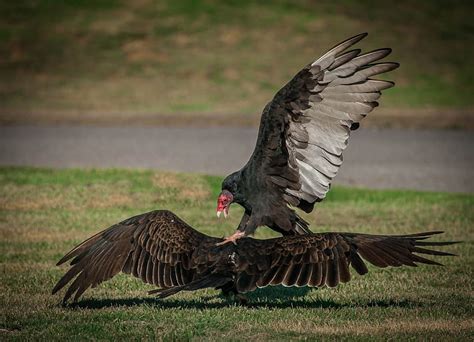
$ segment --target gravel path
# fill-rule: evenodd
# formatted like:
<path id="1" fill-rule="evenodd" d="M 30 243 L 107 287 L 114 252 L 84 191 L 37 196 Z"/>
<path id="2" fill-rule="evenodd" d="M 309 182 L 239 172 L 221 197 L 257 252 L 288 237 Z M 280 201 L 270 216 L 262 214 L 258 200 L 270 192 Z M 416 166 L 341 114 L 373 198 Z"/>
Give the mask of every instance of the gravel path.
<path id="1" fill-rule="evenodd" d="M 253 149 L 258 128 L 226 127 L 199 128 L 195 127 L 135 127 L 55 126 L 2 126 L 0 130 L 0 165 L 15 165 L 57 167 L 91 167 L 150 168 L 224 175 L 241 167 L 247 160 Z M 472 132 L 458 131 L 429 131 L 386 129 L 362 129 L 353 133 L 350 144 L 344 155 L 344 163 L 333 183 L 374 188 L 395 188 L 474 193 L 474 136 Z"/>

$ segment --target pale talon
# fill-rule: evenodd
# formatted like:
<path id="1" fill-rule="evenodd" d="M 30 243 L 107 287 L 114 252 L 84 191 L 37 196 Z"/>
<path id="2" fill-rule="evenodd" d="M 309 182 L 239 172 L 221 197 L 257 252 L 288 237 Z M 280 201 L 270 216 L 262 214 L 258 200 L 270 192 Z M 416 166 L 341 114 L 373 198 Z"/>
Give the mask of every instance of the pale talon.
<path id="1" fill-rule="evenodd" d="M 235 233 L 228 237 L 224 239 L 224 241 L 217 243 L 216 246 L 220 246 L 228 243 L 231 242 L 235 245 L 237 245 L 237 240 L 245 236 L 245 233 L 240 231 L 236 231 Z"/>

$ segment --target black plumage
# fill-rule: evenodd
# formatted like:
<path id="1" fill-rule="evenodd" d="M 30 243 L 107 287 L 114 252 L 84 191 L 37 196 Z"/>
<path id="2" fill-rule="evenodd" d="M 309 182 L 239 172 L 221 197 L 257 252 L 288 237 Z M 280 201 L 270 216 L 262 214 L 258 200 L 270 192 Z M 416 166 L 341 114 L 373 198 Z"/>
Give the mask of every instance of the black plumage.
<path id="1" fill-rule="evenodd" d="M 424 264 L 441 265 L 418 254 L 445 256 L 453 254 L 428 249 L 425 247 L 449 245 L 453 242 L 431 242 L 425 240 L 438 232 L 429 232 L 416 234 L 392 236 L 349 233 L 320 233 L 261 240 L 246 237 L 233 244 L 215 245 L 223 239 L 208 236 L 195 230 L 170 211 L 152 211 L 120 222 L 84 241 L 64 256 L 58 263 L 58 266 L 70 260 L 70 268 L 53 289 L 54 294 L 70 283 L 64 297 L 64 303 L 72 297 L 76 300 L 90 287 L 94 287 L 121 272 L 133 275 L 160 288 L 151 292 L 166 297 L 181 291 L 192 291 L 208 287 L 220 289 L 227 293 L 241 294 L 270 285 L 332 287 L 350 280 L 349 265 L 360 275 L 367 273 L 367 268 L 362 258 L 378 267 Z"/>
<path id="2" fill-rule="evenodd" d="M 342 163 L 342 154 L 348 143 L 350 132 L 358 128 L 361 120 L 378 105 L 377 101 L 381 95 L 382 90 L 392 87 L 394 82 L 373 79 L 370 77 L 396 69 L 399 64 L 389 62 L 377 63 L 391 53 L 391 49 L 385 48 L 362 54 L 360 49 L 347 50 L 368 35 L 364 33 L 348 39 L 334 47 L 321 57 L 298 72 L 291 81 L 282 88 L 267 105 L 262 114 L 256 146 L 252 155 L 244 167 L 225 178 L 222 184 L 223 192 L 219 198 L 218 211 L 227 211 L 230 203 L 222 203 L 221 199 L 231 198 L 230 202 L 236 202 L 244 207 L 245 211 L 238 229 L 246 235 L 252 234 L 258 226 L 265 225 L 285 235 L 305 234 L 309 233 L 308 224 L 291 207 L 298 208 L 308 213 L 313 210 L 315 203 L 324 199 L 332 181 Z"/>

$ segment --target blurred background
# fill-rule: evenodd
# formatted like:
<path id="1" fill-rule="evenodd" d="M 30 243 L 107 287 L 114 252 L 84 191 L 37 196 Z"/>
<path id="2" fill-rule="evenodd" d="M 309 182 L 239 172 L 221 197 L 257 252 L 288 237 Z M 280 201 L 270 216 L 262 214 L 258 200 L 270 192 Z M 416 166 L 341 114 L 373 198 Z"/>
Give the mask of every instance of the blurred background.
<path id="1" fill-rule="evenodd" d="M 470 133 L 474 125 L 474 4 L 470 1 L 353 1 L 278 0 L 274 1 L 148 0 L 115 1 L 111 0 L 24 0 L 1 2 L 0 47 L 0 165 L 60 167 L 96 167 L 143 168 L 209 174 L 222 176 L 239 168 L 246 162 L 254 147 L 261 110 L 274 94 L 304 66 L 341 41 L 361 32 L 369 32 L 369 36 L 357 45 L 364 51 L 390 46 L 394 51 L 387 60 L 399 62 L 402 67 L 382 77 L 395 81 L 396 86 L 384 92 L 380 107 L 361 123 L 366 128 L 357 131 L 345 155 L 346 162 L 334 183 L 373 188 L 403 188 L 440 191 L 474 192 L 474 136 Z"/>
<path id="2" fill-rule="evenodd" d="M 339 1 L 283 0 L 267 1 L 235 0 L 181 0 L 133 0 L 125 1 L 103 0 L 21 0 L 17 1 L 1 1 L 0 38 L 0 123 L 129 123 L 144 124 L 255 125 L 265 104 L 300 68 L 343 39 L 361 32 L 370 32 L 369 37 L 362 42 L 361 47 L 367 49 L 390 47 L 394 49 L 391 59 L 401 63 L 401 68 L 389 76 L 398 85 L 383 96 L 381 108 L 364 124 L 382 126 L 461 128 L 473 127 L 474 61 L 474 6 L 471 1 L 424 1 L 402 0 L 397 1 L 347 0 Z"/>

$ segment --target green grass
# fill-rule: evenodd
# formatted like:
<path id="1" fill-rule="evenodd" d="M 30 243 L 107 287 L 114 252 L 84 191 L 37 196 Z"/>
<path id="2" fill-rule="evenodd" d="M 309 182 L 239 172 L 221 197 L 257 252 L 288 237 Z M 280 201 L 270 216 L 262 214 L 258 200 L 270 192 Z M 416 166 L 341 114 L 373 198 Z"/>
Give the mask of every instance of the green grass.
<path id="1" fill-rule="evenodd" d="M 165 120 L 188 120 L 206 113 L 223 122 L 255 122 L 258 114 L 274 93 L 302 67 L 339 41 L 360 32 L 367 31 L 372 34 L 360 45 L 367 49 L 389 46 L 394 49 L 391 59 L 401 62 L 402 67 L 388 77 L 397 82 L 397 87 L 383 95 L 383 108 L 392 112 L 403 112 L 407 109 L 457 109 L 468 110 L 472 120 L 474 67 L 469 61 L 474 59 L 474 6 L 471 1 L 429 1 L 399 0 L 396 5 L 389 1 L 349 0 L 339 1 L 281 0 L 269 2 L 250 1 L 185 0 L 80 1 L 23 0 L 0 2 L 0 97 L 2 121 L 89 121 L 136 120 L 144 122 L 161 122 Z"/>
<path id="2" fill-rule="evenodd" d="M 0 334 L 2 340 L 67 340 L 71 339 L 106 340 L 142 339 L 155 340 L 316 340 L 332 338 L 351 340 L 365 340 L 369 338 L 400 340 L 460 339 L 472 340 L 474 336 L 473 297 L 472 283 L 474 258 L 474 195 L 430 193 L 408 191 L 381 191 L 335 187 L 312 215 L 307 216 L 314 231 L 351 231 L 373 233 L 405 233 L 441 229 L 447 231 L 439 240 L 463 240 L 464 243 L 443 248 L 460 256 L 435 259 L 444 263 L 446 267 L 422 266 L 417 268 L 379 269 L 372 267 L 366 277 L 354 276 L 351 282 L 334 289 L 278 288 L 262 289 L 251 294 L 249 306 L 240 306 L 225 299 L 215 290 L 204 290 L 159 300 L 145 293 L 152 287 L 128 276 L 121 275 L 87 292 L 79 303 L 70 307 L 60 306 L 61 295 L 53 296 L 49 292 L 66 268 L 53 265 L 61 256 L 76 244 L 96 232 L 132 215 L 155 209 L 170 209 L 196 228 L 208 234 L 219 236 L 230 234 L 239 221 L 241 210 L 233 206 L 228 221 L 215 219 L 215 198 L 219 190 L 220 178 L 201 175 L 179 174 L 145 171 L 103 170 L 57 170 L 18 168 L 1 168 L 0 173 L 0 261 L 1 265 L 0 302 Z M 274 235 L 262 227 L 258 233 L 260 239 Z"/>

